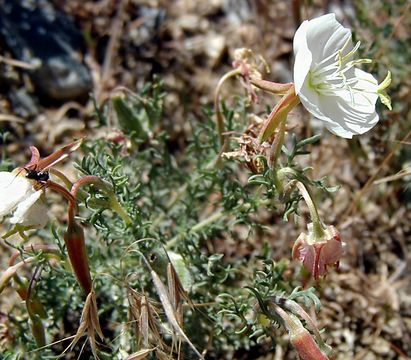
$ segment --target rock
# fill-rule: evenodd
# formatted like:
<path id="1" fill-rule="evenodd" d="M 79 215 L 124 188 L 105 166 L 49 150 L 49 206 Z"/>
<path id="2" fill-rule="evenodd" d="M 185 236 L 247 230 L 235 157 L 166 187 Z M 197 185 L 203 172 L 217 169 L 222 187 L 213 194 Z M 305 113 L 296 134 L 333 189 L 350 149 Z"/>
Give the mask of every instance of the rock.
<path id="1" fill-rule="evenodd" d="M 92 88 L 92 82 L 89 70 L 82 60 L 85 50 L 84 40 L 80 31 L 70 17 L 63 12 L 55 10 L 49 2 L 45 0 L 30 1 L 26 0 L 17 0 L 13 1 L 6 1 L 0 2 L 0 36 L 3 42 L 13 55 L 17 59 L 36 66 L 35 70 L 28 71 L 36 91 L 50 99 L 62 101 L 72 100 L 87 97 Z"/>

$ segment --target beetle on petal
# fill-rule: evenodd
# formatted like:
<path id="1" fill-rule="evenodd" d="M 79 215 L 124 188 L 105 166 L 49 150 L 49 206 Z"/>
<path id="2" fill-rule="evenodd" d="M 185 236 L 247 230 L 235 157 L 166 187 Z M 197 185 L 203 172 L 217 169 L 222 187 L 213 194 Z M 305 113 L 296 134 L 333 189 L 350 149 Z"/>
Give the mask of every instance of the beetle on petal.
<path id="1" fill-rule="evenodd" d="M 11 223 L 18 224 L 29 227 L 40 228 L 44 227 L 48 221 L 47 208 L 43 198 L 44 189 L 38 189 L 37 191 L 31 180 L 25 177 L 25 176 L 14 171 L 15 172 L 0 172 L 0 216 L 3 216 L 13 212 L 15 210 L 13 216 L 10 220 Z"/>
<path id="2" fill-rule="evenodd" d="M 31 159 L 24 167 L 15 169 L 11 172 L 0 172 L 0 217 L 13 213 L 13 215 L 10 219 L 10 223 L 28 228 L 43 228 L 46 224 L 48 220 L 47 205 L 46 207 L 44 196 L 46 188 L 51 188 L 58 191 L 67 196 L 72 196 L 63 187 L 49 180 L 49 174 L 48 170 L 58 163 L 63 160 L 73 151 L 77 150 L 81 144 L 82 140 L 78 140 L 63 147 L 55 151 L 45 158 L 41 158 L 38 149 L 30 145 Z"/>

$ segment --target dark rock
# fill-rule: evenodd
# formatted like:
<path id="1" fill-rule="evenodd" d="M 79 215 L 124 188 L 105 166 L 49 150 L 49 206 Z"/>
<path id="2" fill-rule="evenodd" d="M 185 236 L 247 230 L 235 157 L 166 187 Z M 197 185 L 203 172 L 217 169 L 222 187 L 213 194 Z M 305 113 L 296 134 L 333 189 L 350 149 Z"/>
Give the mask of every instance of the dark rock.
<path id="1" fill-rule="evenodd" d="M 12 1 L 0 1 L 0 36 L 4 45 L 9 49 L 15 58 L 34 65 L 39 64 L 38 68 L 28 72 L 37 91 L 51 99 L 61 101 L 86 98 L 93 87 L 89 69 L 82 60 L 86 48 L 82 35 L 75 23 L 68 15 L 53 8 L 51 4 L 44 0 L 31 1 L 25 0 L 16 0 Z"/>

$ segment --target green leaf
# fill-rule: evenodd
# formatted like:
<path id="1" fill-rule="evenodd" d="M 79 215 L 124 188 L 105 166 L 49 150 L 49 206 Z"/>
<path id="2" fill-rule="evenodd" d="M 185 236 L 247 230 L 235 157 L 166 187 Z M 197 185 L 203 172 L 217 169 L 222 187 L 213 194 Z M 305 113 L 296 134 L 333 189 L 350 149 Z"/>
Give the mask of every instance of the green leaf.
<path id="1" fill-rule="evenodd" d="M 121 96 L 116 96 L 112 98 L 112 103 L 114 107 L 115 112 L 116 112 L 119 124 L 122 131 L 127 134 L 132 134 L 133 132 L 137 139 L 143 140 L 147 139 L 147 133 L 139 119 L 124 100 Z"/>

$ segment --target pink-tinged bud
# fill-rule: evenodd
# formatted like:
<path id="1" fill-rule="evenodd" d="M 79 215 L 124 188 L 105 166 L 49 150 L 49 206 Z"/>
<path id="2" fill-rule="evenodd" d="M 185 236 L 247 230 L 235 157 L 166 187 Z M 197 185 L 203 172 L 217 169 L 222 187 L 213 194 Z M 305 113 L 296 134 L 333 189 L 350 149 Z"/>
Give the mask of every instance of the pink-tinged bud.
<path id="1" fill-rule="evenodd" d="M 338 267 L 341 258 L 343 254 L 343 244 L 339 233 L 334 226 L 328 226 L 324 231 L 324 236 L 320 239 L 316 239 L 313 233 L 313 228 L 312 224 L 308 224 L 308 234 L 304 233 L 300 234 L 293 247 L 292 254 L 292 258 L 300 260 L 308 271 L 317 279 L 327 273 L 327 267 L 332 266 Z"/>
<path id="2" fill-rule="evenodd" d="M 309 332 L 301 326 L 297 333 L 291 333 L 291 337 L 290 340 L 292 344 L 297 352 L 301 360 L 328 360 L 328 357 L 323 353 L 321 351 L 319 347 Z"/>
<path id="3" fill-rule="evenodd" d="M 68 227 L 64 235 L 64 239 L 66 244 L 70 261 L 71 264 L 76 276 L 79 283 L 86 294 L 90 293 L 92 288 L 92 284 L 90 272 L 88 262 L 88 258 L 85 243 L 84 232 L 81 226 L 74 221 L 71 217 L 69 220 Z"/>
<path id="4" fill-rule="evenodd" d="M 295 315 L 289 314 L 276 304 L 272 304 L 273 307 L 278 316 L 280 316 L 283 321 L 284 325 L 289 332 L 290 336 L 290 341 L 296 350 L 302 360 L 328 360 L 328 357 L 322 352 L 317 344 L 308 330 L 306 330 L 300 321 Z"/>

